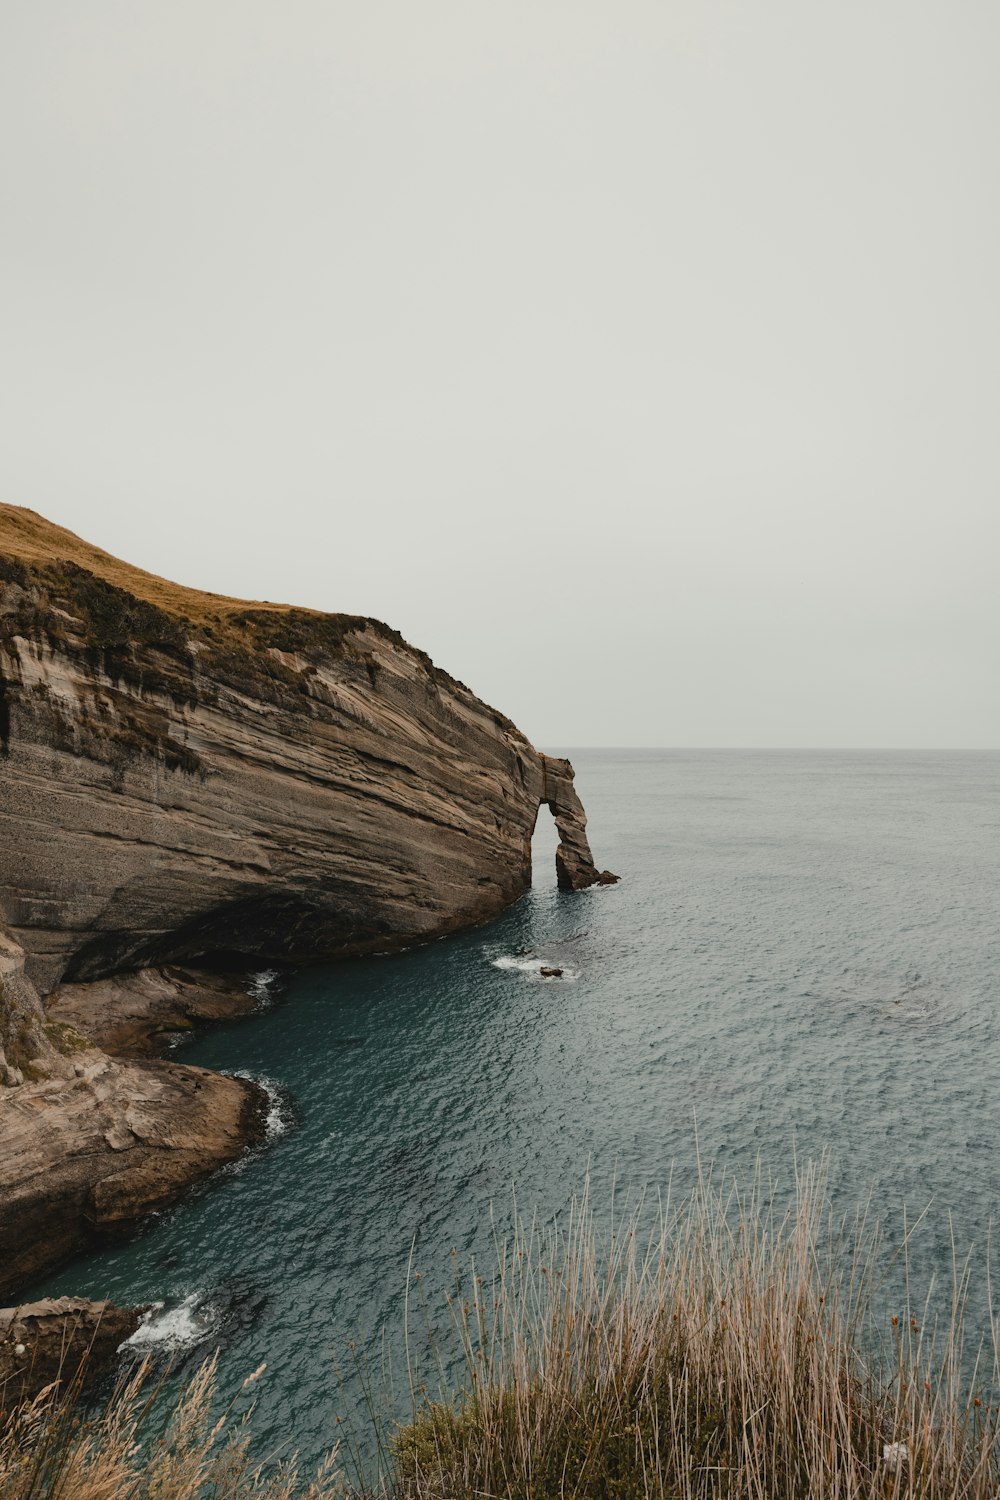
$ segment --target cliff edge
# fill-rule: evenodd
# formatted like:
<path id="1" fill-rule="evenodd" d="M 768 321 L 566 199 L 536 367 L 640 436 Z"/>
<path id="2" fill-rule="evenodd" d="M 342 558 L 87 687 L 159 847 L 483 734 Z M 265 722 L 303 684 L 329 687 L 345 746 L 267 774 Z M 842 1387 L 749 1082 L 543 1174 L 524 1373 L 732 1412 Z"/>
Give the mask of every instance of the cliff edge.
<path id="1" fill-rule="evenodd" d="M 135 1192 L 110 1192 L 117 1218 L 157 1198 L 156 1180 L 186 1177 L 155 1156 L 170 1149 L 171 1089 L 201 1094 L 173 1064 L 107 1058 L 86 1030 L 87 998 L 74 997 L 72 1026 L 45 1011 L 42 1000 L 57 988 L 173 964 L 257 967 L 397 949 L 494 918 L 531 885 L 531 837 L 541 804 L 550 806 L 559 830 L 558 881 L 568 891 L 616 878 L 595 868 L 570 762 L 540 755 L 517 728 L 381 621 L 199 593 L 131 567 L 28 510 L 0 504 L 0 1111 L 0 1129 L 37 1173 L 44 1164 L 25 1120 L 55 1120 L 55 1097 L 73 1097 L 70 1114 L 104 1119 L 108 1150 L 134 1154 Z M 195 1172 L 236 1152 L 253 1136 L 259 1104 L 242 1080 L 218 1080 L 237 1091 L 206 1111 L 197 1142 L 184 1135 Z M 102 1151 L 94 1151 L 66 1189 L 82 1224 L 100 1221 Z M 0 1211 L 28 1190 L 5 1168 L 0 1186 Z M 0 1265 L 12 1264 L 14 1227 L 0 1230 Z M 125 1119 L 134 1118 L 158 1121 L 146 1140 Z M 217 1140 L 210 1139 L 213 1112 L 222 1120 Z M 52 1151 L 65 1148 L 53 1123 Z"/>

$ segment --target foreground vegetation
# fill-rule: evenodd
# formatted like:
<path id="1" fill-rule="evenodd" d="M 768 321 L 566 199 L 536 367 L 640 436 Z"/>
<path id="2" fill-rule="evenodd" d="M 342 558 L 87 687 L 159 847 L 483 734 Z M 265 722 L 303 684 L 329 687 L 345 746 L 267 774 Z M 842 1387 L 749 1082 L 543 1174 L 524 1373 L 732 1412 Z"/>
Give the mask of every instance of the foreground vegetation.
<path id="1" fill-rule="evenodd" d="M 162 1382 L 154 1379 L 148 1361 L 139 1366 L 127 1381 L 118 1386 L 102 1411 L 86 1415 L 81 1400 L 78 1374 L 63 1395 L 53 1386 L 11 1414 L 0 1433 L 0 1497 L 4 1500 L 250 1500 L 332 1500 L 343 1495 L 334 1449 L 313 1480 L 303 1484 L 294 1458 L 282 1464 L 263 1464 L 250 1459 L 250 1408 L 237 1416 L 234 1401 L 219 1415 L 215 1413 L 216 1357 L 212 1357 L 172 1401 L 165 1401 Z M 240 1395 L 259 1377 L 260 1370 L 245 1380 Z"/>
<path id="2" fill-rule="evenodd" d="M 861 1220 L 848 1235 L 833 1233 L 817 1176 L 805 1173 L 792 1211 L 780 1217 L 758 1182 L 746 1197 L 705 1184 L 683 1209 L 662 1208 L 652 1237 L 640 1239 L 641 1209 L 599 1236 L 585 1201 L 558 1235 L 523 1229 L 497 1248 L 496 1269 L 450 1301 L 466 1367 L 463 1391 L 432 1400 L 411 1367 L 412 1412 L 386 1436 L 392 1461 L 375 1488 L 403 1500 L 504 1496 L 538 1500 L 567 1496 L 598 1500 L 822 1500 L 822 1496 L 982 1500 L 1000 1495 L 997 1330 L 977 1352 L 962 1345 L 968 1269 L 956 1266 L 940 1318 L 908 1306 L 876 1318 L 876 1267 L 883 1261 L 877 1228 Z M 248 1458 L 249 1423 L 231 1408 L 213 1417 L 213 1362 L 184 1391 L 155 1441 L 143 1435 L 158 1408 L 147 1392 L 148 1371 L 139 1371 L 98 1416 L 85 1420 L 52 1392 L 13 1418 L 0 1441 L 0 1496 L 7 1500 L 234 1500 L 245 1495 L 280 1500 L 363 1493 L 338 1476 L 336 1453 L 311 1483 L 301 1485 L 293 1467 L 257 1469 Z"/>

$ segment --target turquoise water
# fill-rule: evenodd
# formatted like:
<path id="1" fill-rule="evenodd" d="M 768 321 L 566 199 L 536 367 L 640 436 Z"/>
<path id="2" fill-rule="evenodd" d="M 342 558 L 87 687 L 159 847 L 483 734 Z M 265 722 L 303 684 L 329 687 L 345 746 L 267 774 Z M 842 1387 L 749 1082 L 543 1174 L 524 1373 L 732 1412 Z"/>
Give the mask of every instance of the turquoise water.
<path id="1" fill-rule="evenodd" d="M 346 963 L 301 974 L 256 1017 L 204 1033 L 177 1054 L 190 1062 L 270 1079 L 279 1099 L 271 1144 L 202 1188 L 131 1243 L 78 1261 L 36 1289 L 166 1304 L 150 1332 L 161 1348 L 176 1334 L 189 1361 L 220 1343 L 227 1383 L 269 1361 L 258 1391 L 257 1432 L 264 1447 L 293 1439 L 310 1459 L 331 1441 L 334 1414 L 355 1407 L 357 1383 L 339 1387 L 336 1366 L 350 1368 L 349 1339 L 374 1349 L 383 1324 L 398 1345 L 410 1242 L 433 1301 L 451 1277 L 451 1254 L 488 1248 L 490 1205 L 501 1226 L 509 1221 L 512 1183 L 524 1210 L 558 1214 L 590 1170 L 594 1203 L 610 1201 L 611 1179 L 683 1187 L 693 1181 L 696 1129 L 702 1156 L 748 1173 L 756 1161 L 789 1183 L 793 1158 L 828 1153 L 831 1196 L 845 1210 L 870 1193 L 893 1234 L 903 1211 L 932 1207 L 913 1249 L 916 1280 L 950 1268 L 949 1212 L 960 1246 L 983 1245 L 1000 1190 L 997 1125 L 1000 1102 L 1000 754 L 579 751 L 573 756 L 598 863 L 622 874 L 621 884 L 573 896 L 555 890 L 550 827 L 536 832 L 536 888 L 493 926 L 397 957 Z M 539 978 L 540 959 L 565 967 L 561 981 Z"/>

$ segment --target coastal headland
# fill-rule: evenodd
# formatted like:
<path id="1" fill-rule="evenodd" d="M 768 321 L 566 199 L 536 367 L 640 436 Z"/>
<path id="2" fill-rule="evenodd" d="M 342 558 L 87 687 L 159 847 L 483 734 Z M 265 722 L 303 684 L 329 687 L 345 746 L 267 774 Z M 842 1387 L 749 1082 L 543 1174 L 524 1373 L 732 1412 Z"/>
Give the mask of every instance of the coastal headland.
<path id="1" fill-rule="evenodd" d="M 254 1008 L 244 978 L 251 971 L 399 950 L 493 919 L 531 885 L 531 838 L 540 807 L 549 806 L 559 831 L 557 883 L 572 892 L 617 878 L 594 865 L 570 762 L 539 753 L 516 726 L 378 620 L 202 594 L 133 568 L 28 510 L 0 505 L 0 1155 L 0 1300 L 7 1300 L 61 1261 L 176 1200 L 182 1190 L 262 1139 L 267 1099 L 256 1083 L 182 1065 L 167 1055 L 170 1037 L 203 1019 L 220 1020 Z"/>

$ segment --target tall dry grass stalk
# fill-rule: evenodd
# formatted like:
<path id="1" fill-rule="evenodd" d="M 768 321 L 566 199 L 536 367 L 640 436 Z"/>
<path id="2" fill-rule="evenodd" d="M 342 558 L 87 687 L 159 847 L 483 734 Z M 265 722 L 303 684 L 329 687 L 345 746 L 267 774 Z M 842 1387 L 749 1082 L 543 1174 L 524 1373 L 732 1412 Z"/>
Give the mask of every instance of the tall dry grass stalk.
<path id="1" fill-rule="evenodd" d="M 1000 1372 L 996 1323 L 979 1349 L 966 1349 L 962 1336 L 970 1266 L 955 1264 L 940 1318 L 903 1303 L 894 1315 L 874 1312 L 877 1269 L 884 1261 L 878 1226 L 863 1213 L 847 1232 L 833 1224 L 820 1171 L 804 1170 L 791 1209 L 782 1212 L 758 1175 L 746 1193 L 705 1180 L 684 1206 L 659 1205 L 652 1234 L 639 1233 L 649 1216 L 641 1203 L 599 1234 L 585 1193 L 560 1232 L 522 1226 L 496 1247 L 496 1268 L 450 1300 L 466 1369 L 461 1391 L 433 1401 L 411 1375 L 412 1413 L 390 1439 L 395 1468 L 376 1490 L 397 1500 L 564 1500 L 904 1500 L 1000 1500 Z M 54 1388 L 14 1414 L 0 1434 L 0 1500 L 330 1500 L 345 1493 L 332 1454 L 313 1481 L 301 1484 L 294 1461 L 263 1466 L 249 1458 L 250 1412 L 237 1413 L 238 1398 L 216 1417 L 214 1358 L 171 1402 L 143 1365 L 95 1415 L 82 1408 L 75 1386 L 62 1396 Z M 374 1423 L 379 1404 L 362 1355 L 358 1368 Z"/>
<path id="2" fill-rule="evenodd" d="M 172 1401 L 168 1401 L 161 1381 L 154 1381 L 147 1361 L 113 1392 L 103 1411 L 90 1413 L 81 1403 L 79 1380 L 74 1380 L 64 1392 L 55 1384 L 11 1414 L 0 1432 L 0 1497 L 4 1500 L 246 1500 L 330 1500 L 342 1494 L 334 1449 L 311 1482 L 301 1483 L 294 1457 L 278 1465 L 255 1462 L 249 1456 L 251 1407 L 236 1415 L 238 1398 L 257 1380 L 264 1367 L 247 1378 L 234 1401 L 215 1416 L 216 1356 L 208 1360 Z"/>
<path id="3" fill-rule="evenodd" d="M 498 1248 L 495 1275 L 478 1277 L 451 1304 L 464 1352 L 467 1390 L 460 1396 L 431 1401 L 418 1389 L 412 1419 L 396 1432 L 397 1494 L 412 1499 L 483 1497 L 706 1500 L 852 1500 L 857 1497 L 982 1500 L 1000 1495 L 996 1393 L 999 1388 L 996 1327 L 973 1363 L 973 1381 L 992 1390 L 993 1400 L 977 1396 L 964 1380 L 963 1320 L 969 1267 L 957 1268 L 938 1323 L 904 1305 L 879 1331 L 873 1305 L 881 1242 L 877 1226 L 863 1214 L 848 1234 L 832 1225 L 821 1173 L 807 1168 L 799 1177 L 794 1206 L 781 1214 L 758 1176 L 747 1195 L 704 1181 L 683 1208 L 660 1207 L 652 1237 L 640 1237 L 641 1207 L 605 1236 L 598 1234 L 585 1196 L 560 1234 L 522 1228 Z"/>

